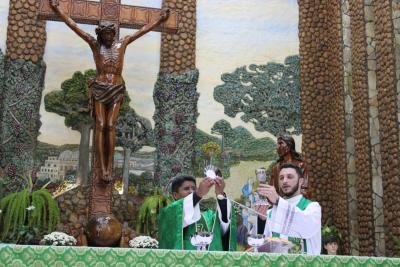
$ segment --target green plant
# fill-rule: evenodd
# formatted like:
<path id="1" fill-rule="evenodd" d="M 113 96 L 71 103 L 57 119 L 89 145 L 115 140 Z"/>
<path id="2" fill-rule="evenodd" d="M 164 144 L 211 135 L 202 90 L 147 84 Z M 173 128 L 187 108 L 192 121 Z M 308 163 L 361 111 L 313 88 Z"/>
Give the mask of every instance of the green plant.
<path id="1" fill-rule="evenodd" d="M 153 195 L 145 198 L 144 201 L 139 210 L 139 217 L 137 227 L 137 233 L 141 233 L 146 235 L 155 236 L 157 232 L 157 217 L 159 213 L 160 209 L 168 205 L 170 201 L 166 196 L 159 192 L 157 192 Z"/>
<path id="2" fill-rule="evenodd" d="M 25 225 L 21 225 L 14 233 L 10 233 L 7 237 L 7 242 L 11 243 L 20 244 L 39 244 L 40 239 L 42 238 L 44 233 L 43 229 L 36 227 L 30 227 Z"/>
<path id="3" fill-rule="evenodd" d="M 5 178 L 1 177 L 0 178 L 0 199 L 3 198 L 3 197 L 5 193 L 5 184 L 3 179 Z"/>
<path id="4" fill-rule="evenodd" d="M 12 237 L 11 240 L 20 240 L 14 236 L 16 235 L 26 235 L 22 232 L 26 232 L 26 227 L 32 230 L 35 229 L 46 229 L 50 232 L 54 229 L 60 219 L 60 212 L 57 204 L 45 187 L 47 184 L 39 190 L 33 191 L 33 186 L 32 179 L 29 175 L 26 188 L 21 191 L 8 194 L 0 200 L 0 222 L 2 226 L 1 239 L 2 240 Z M 20 232 L 22 228 L 24 231 Z"/>
<path id="5" fill-rule="evenodd" d="M 323 254 L 327 254 L 327 252 L 325 248 L 325 246 L 327 243 L 336 242 L 338 245 L 339 246 L 337 252 L 340 256 L 341 252 L 341 249 L 340 242 L 342 239 L 341 233 L 340 232 L 334 225 L 330 225 L 328 219 L 328 221 L 323 227 L 321 232 L 322 240 L 322 252 Z"/>
<path id="6" fill-rule="evenodd" d="M 340 233 L 338 229 L 333 225 L 326 225 L 322 228 L 322 232 L 321 234 L 323 239 L 325 238 L 332 237 L 332 236 L 337 238 L 339 241 L 342 238 Z"/>
<path id="7" fill-rule="evenodd" d="M 396 253 L 392 256 L 396 257 L 400 257 L 400 238 L 394 237 L 393 237 L 395 244 L 394 248 L 395 252 Z"/>

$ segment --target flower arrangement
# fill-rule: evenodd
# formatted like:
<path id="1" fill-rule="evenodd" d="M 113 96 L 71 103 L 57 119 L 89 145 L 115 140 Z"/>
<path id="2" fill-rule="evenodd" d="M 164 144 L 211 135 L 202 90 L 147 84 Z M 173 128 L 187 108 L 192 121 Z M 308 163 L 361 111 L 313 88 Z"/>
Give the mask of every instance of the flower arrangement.
<path id="1" fill-rule="evenodd" d="M 337 228 L 333 225 L 325 225 L 322 229 L 322 230 L 321 234 L 323 239 L 326 239 L 330 237 L 335 237 L 337 240 L 341 240 L 341 234 Z"/>
<path id="2" fill-rule="evenodd" d="M 44 245 L 63 246 L 75 246 L 77 242 L 77 240 L 72 236 L 66 234 L 62 232 L 53 232 L 49 234 L 44 236 L 44 238 L 40 241 L 40 245 Z"/>
<path id="3" fill-rule="evenodd" d="M 152 238 L 149 236 L 139 236 L 129 241 L 129 246 L 133 248 L 158 248 L 158 246 L 159 244 L 157 240 Z"/>

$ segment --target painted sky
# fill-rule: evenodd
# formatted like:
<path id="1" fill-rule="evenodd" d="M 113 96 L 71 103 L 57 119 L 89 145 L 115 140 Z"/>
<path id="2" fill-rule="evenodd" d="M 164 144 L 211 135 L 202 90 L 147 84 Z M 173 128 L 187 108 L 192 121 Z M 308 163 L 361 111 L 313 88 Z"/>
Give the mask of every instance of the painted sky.
<path id="1" fill-rule="evenodd" d="M 268 133 L 256 132 L 251 124 L 245 124 L 238 118 L 230 118 L 223 114 L 223 106 L 213 100 L 213 90 L 215 86 L 222 84 L 220 78 L 221 74 L 234 71 L 238 67 L 251 64 L 264 64 L 270 61 L 282 62 L 286 56 L 298 54 L 298 9 L 297 0 L 197 0 L 197 24 L 196 63 L 200 73 L 198 88 L 200 95 L 198 106 L 199 114 L 197 127 L 209 133 L 215 121 L 222 118 L 230 122 L 233 127 L 241 125 L 250 130 L 255 136 L 260 137 L 268 136 Z M 127 50 L 123 75 L 131 98 L 131 106 L 140 114 L 149 118 L 153 117 L 154 109 L 152 94 L 159 67 L 160 33 L 151 32 L 140 38 L 130 45 Z M 70 78 L 75 71 L 82 71 L 94 67 L 91 51 L 87 44 L 74 34 L 67 26 L 59 22 L 47 22 L 47 41 L 44 59 L 47 65 L 47 69 L 44 94 L 60 88 L 60 84 L 66 79 Z M 64 118 L 52 113 L 45 112 L 43 104 L 41 108 L 42 122 L 40 141 L 56 144 L 65 143 L 79 143 L 79 133 L 68 129 L 64 126 Z M 0 0 L 0 49 L 4 52 L 5 46 L 8 6 L 8 1 Z M 122 3 L 127 4 L 152 7 L 161 7 L 161 0 L 122 0 Z M 83 29 L 94 35 L 94 26 L 81 25 Z M 131 33 L 133 30 L 121 30 L 121 36 Z"/>

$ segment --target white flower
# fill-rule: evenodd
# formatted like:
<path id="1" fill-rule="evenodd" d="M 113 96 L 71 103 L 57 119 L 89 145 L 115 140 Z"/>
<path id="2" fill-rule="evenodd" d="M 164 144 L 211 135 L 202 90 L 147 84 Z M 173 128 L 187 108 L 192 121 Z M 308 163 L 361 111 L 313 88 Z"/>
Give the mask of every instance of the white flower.
<path id="1" fill-rule="evenodd" d="M 75 238 L 64 233 L 60 232 L 52 232 L 51 234 L 45 235 L 43 239 L 40 242 L 40 244 L 45 245 L 56 245 L 54 246 L 60 245 L 71 246 L 76 245 L 77 242 Z"/>
<path id="2" fill-rule="evenodd" d="M 158 248 L 158 241 L 148 236 L 139 236 L 129 241 L 129 246 L 133 248 Z"/>
<path id="3" fill-rule="evenodd" d="M 0 208 L 0 213 L 1 215 L 2 211 Z"/>
<path id="4" fill-rule="evenodd" d="M 30 211 L 36 208 L 34 207 L 36 206 L 31 205 L 27 207 L 26 210 Z"/>

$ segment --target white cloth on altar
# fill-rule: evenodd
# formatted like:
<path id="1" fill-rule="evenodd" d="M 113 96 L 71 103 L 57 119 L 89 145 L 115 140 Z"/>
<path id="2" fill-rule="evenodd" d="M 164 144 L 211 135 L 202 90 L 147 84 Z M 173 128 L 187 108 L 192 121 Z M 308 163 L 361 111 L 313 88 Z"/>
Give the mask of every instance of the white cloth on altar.
<path id="1" fill-rule="evenodd" d="M 320 255 L 321 251 L 321 207 L 318 202 L 312 202 L 303 210 L 301 210 L 296 206 L 303 196 L 299 195 L 289 199 L 280 198 L 277 207 L 275 204 L 272 209 L 268 211 L 268 216 L 263 235 L 271 237 L 273 232 L 280 234 L 280 237 L 287 240 L 289 236 L 291 237 L 305 239 L 306 241 L 308 255 Z"/>

